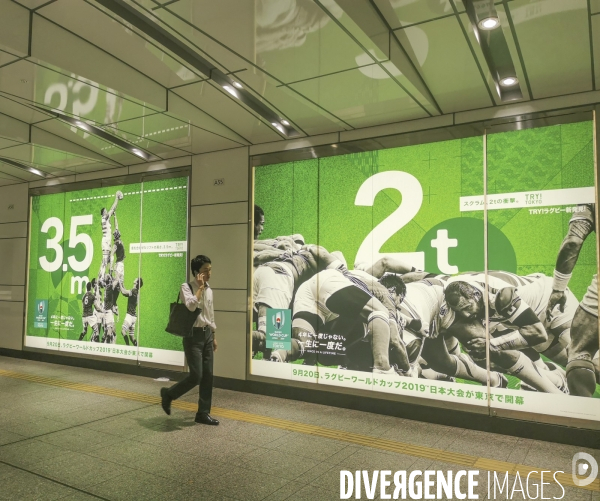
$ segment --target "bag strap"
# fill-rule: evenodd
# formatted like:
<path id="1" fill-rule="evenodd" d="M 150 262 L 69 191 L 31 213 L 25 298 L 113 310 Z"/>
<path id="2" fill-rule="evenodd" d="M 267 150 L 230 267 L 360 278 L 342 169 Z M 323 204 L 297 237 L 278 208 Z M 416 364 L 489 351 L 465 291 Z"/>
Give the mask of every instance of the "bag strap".
<path id="1" fill-rule="evenodd" d="M 192 294 L 194 294 L 193 289 L 191 283 L 187 283 L 188 286 Z M 180 302 L 180 293 L 177 294 L 176 303 L 178 303 Z"/>

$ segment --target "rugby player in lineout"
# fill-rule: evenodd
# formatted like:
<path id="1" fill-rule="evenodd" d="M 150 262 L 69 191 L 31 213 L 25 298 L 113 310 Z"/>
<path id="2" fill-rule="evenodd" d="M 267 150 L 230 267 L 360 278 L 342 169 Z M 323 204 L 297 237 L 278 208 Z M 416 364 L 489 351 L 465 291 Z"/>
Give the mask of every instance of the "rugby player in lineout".
<path id="1" fill-rule="evenodd" d="M 117 191 L 114 202 L 110 209 L 107 212 L 106 208 L 102 208 L 100 212 L 101 216 L 102 238 L 102 245 L 101 243 L 103 257 L 98 277 L 101 280 L 104 276 L 105 272 L 110 260 L 112 246 L 111 245 L 112 234 L 110 218 L 112 217 L 116 210 L 119 200 L 123 200 L 123 194 L 121 191 Z"/>
<path id="2" fill-rule="evenodd" d="M 594 364 L 594 360 L 599 348 L 598 339 L 598 297 L 597 274 L 594 274 L 591 283 L 574 315 L 570 335 L 571 341 L 568 347 L 568 362 L 566 367 L 568 384 L 571 394 L 579 396 L 592 397 L 596 389 L 597 373 L 598 369 Z M 574 212 L 569 222 L 569 229 L 560 247 L 554 272 L 553 291 L 548 302 L 547 311 L 550 316 L 558 307 L 562 313 L 565 309 L 565 300 L 568 304 L 567 286 L 579 256 L 585 240 L 595 229 L 595 204 L 587 204 L 578 207 L 583 210 Z"/>
<path id="3" fill-rule="evenodd" d="M 86 284 L 86 292 L 83 297 L 82 300 L 83 311 L 82 318 L 83 329 L 78 340 L 83 341 L 87 333 L 88 327 L 92 328 L 92 339 L 97 336 L 98 320 L 94 312 L 94 304 L 96 300 L 96 294 L 92 290 L 95 286 L 95 279 L 94 279 Z"/>
<path id="4" fill-rule="evenodd" d="M 112 247 L 111 266 L 114 265 L 114 275 L 116 279 L 120 284 L 124 284 L 124 269 L 125 249 L 124 245 L 121 239 L 121 234 L 118 227 L 117 217 L 115 213 L 114 217 L 115 221 L 115 230 L 113 234 L 114 242 Z"/>
<path id="5" fill-rule="evenodd" d="M 135 338 L 135 327 L 137 319 L 137 308 L 139 300 L 139 293 L 140 289 L 143 285 L 143 280 L 141 277 L 134 280 L 133 286 L 131 290 L 126 290 L 120 283 L 120 290 L 123 296 L 128 297 L 127 314 L 122 326 L 122 330 L 121 331 L 124 339 L 127 345 L 130 345 L 130 341 L 133 346 L 137 346 L 137 341 Z"/>

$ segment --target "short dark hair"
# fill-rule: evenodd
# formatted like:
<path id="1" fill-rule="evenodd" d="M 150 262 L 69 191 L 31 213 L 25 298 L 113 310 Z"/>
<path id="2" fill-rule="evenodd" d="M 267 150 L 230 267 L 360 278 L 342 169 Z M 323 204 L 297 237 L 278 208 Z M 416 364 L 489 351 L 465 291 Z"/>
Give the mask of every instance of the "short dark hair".
<path id="1" fill-rule="evenodd" d="M 392 290 L 396 295 L 404 297 L 406 295 L 407 289 L 405 284 L 401 277 L 395 274 L 387 274 L 379 279 L 379 283 L 380 283 L 389 290 Z"/>
<path id="2" fill-rule="evenodd" d="M 482 298 L 481 292 L 475 287 L 467 282 L 460 281 L 456 281 L 449 284 L 446 288 L 444 292 L 445 299 L 450 307 L 457 307 L 462 297 L 466 299 L 474 299 L 479 302 Z"/>
<path id="3" fill-rule="evenodd" d="M 141 288 L 143 285 L 143 280 L 140 276 L 138 279 L 138 288 Z"/>
<path id="4" fill-rule="evenodd" d="M 263 209 L 259 206 L 255 204 L 254 207 L 254 220 L 257 221 L 261 215 L 262 216 L 264 217 L 264 213 Z"/>
<path id="5" fill-rule="evenodd" d="M 192 259 L 191 264 L 191 272 L 193 276 L 197 275 L 204 264 L 211 264 L 211 262 L 210 258 L 204 255 L 199 255 Z"/>
<path id="6" fill-rule="evenodd" d="M 87 282 L 86 284 L 86 288 L 88 292 L 91 291 L 92 285 L 92 283 L 91 282 Z"/>
<path id="7" fill-rule="evenodd" d="M 100 215 L 104 215 L 103 214 L 106 209 L 105 208 L 101 208 L 100 211 Z"/>

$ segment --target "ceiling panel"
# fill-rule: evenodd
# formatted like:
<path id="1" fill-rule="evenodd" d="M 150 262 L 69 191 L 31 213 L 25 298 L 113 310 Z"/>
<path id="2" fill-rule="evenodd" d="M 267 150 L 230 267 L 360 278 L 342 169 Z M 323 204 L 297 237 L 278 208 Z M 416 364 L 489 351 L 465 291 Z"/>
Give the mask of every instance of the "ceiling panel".
<path id="1" fill-rule="evenodd" d="M 14 0 L 25 7 L 29 9 L 36 9 L 45 4 L 49 3 L 49 0 Z"/>
<path id="2" fill-rule="evenodd" d="M 598 87 L 598 83 L 600 83 L 600 16 L 591 16 L 592 25 L 593 41 L 594 65 L 595 78 L 596 84 L 596 88 Z"/>
<path id="3" fill-rule="evenodd" d="M 252 53 L 248 58 L 245 51 L 239 52 L 234 52 L 218 41 L 199 30 L 188 19 L 188 14 L 181 15 L 177 12 L 169 10 L 170 6 L 174 8 L 176 4 L 171 4 L 165 8 L 157 10 L 151 10 L 157 4 L 152 0 L 138 0 L 133 5 L 139 8 L 145 16 L 156 17 L 160 25 L 185 44 L 193 47 L 202 56 L 224 72 L 243 70 L 251 66 L 256 61 Z M 220 25 L 224 19 L 230 20 L 231 24 L 228 30 L 232 30 L 234 23 L 234 12 L 240 10 L 241 7 L 247 6 L 248 2 L 234 4 L 234 11 L 229 10 L 226 15 L 221 14 Z M 253 26 L 252 18 L 247 18 L 242 21 L 249 26 Z M 243 47 L 253 48 L 252 40 L 244 42 Z M 240 37 L 243 30 L 238 29 L 236 34 Z"/>
<path id="4" fill-rule="evenodd" d="M 8 52 L 1 50 L 0 51 L 0 66 L 3 66 L 8 64 L 19 59 L 19 57 Z"/>
<path id="5" fill-rule="evenodd" d="M 42 179 L 42 177 L 33 174 L 5 163 L 0 160 L 0 177 L 5 180 L 9 184 L 16 184 L 17 182 L 32 181 L 36 181 Z"/>
<path id="6" fill-rule="evenodd" d="M 0 49 L 4 49 L 11 53 L 21 56 L 27 56 L 28 52 L 29 38 L 29 10 L 10 0 L 0 0 L 0 11 L 3 15 L 0 15 Z"/>
<path id="7" fill-rule="evenodd" d="M 590 11 L 592 14 L 600 12 L 600 0 L 590 0 Z"/>
<path id="8" fill-rule="evenodd" d="M 489 106 L 493 104 L 464 35 L 456 17 L 450 17 L 403 29 L 417 57 L 417 61 L 420 67 L 420 71 L 427 85 L 444 113 Z"/>
<path id="9" fill-rule="evenodd" d="M 22 60 L 0 69 L 0 90 L 9 98 L 27 104 L 33 104 L 50 108 L 72 115 L 91 120 L 97 123 L 110 123 L 115 121 L 148 115 L 157 111 L 134 101 L 124 95 L 106 87 L 100 87 L 97 83 L 65 74 L 51 68 L 25 60 Z"/>
<path id="10" fill-rule="evenodd" d="M 0 186 L 5 186 L 17 184 L 24 182 L 22 179 L 18 179 L 10 177 L 11 176 L 5 176 L 0 170 Z"/>
<path id="11" fill-rule="evenodd" d="M 165 109 L 166 104 L 164 87 L 106 52 L 54 24 L 38 15 L 33 16 L 32 57 L 38 60 L 52 65 L 81 78 L 89 79 L 102 85 L 115 89 L 149 105 L 154 107 L 157 111 Z"/>
<path id="12" fill-rule="evenodd" d="M 8 139 L 2 138 L 0 136 L 0 150 L 10 147 L 15 146 L 22 143 Z M 1 152 L 0 155 L 1 157 Z"/>
<path id="13" fill-rule="evenodd" d="M 212 54 L 216 43 L 211 41 L 211 37 L 224 45 L 233 53 L 255 63 L 255 1 L 223 0 L 216 2 L 209 0 L 178 0 L 178 1 L 154 12 L 158 16 L 184 36 L 195 36 L 194 33 L 201 34 L 193 28 L 199 28 L 205 35 L 193 39 L 199 43 L 201 49 L 205 50 L 222 64 L 228 65 L 228 61 L 220 58 L 220 54 Z M 153 1 L 148 0 L 141 2 L 144 6 L 157 5 Z"/>
<path id="14" fill-rule="evenodd" d="M 278 85 L 276 81 L 256 68 L 236 74 L 236 80 L 254 92 L 266 105 L 278 111 L 282 116 L 307 134 L 311 135 L 344 130 L 348 128 L 342 121 L 286 86 Z"/>
<path id="15" fill-rule="evenodd" d="M 83 38 L 113 55 L 165 87 L 171 87 L 202 79 L 207 77 L 189 67 L 185 66 L 158 47 L 157 43 L 152 43 L 134 32 L 122 22 L 117 21 L 100 10 L 95 5 L 79 0 L 61 0 L 43 9 L 43 15 Z"/>
<path id="16" fill-rule="evenodd" d="M 173 92 L 169 92 L 168 106 L 169 110 L 164 114 L 177 119 L 182 119 L 202 129 L 212 132 L 217 135 L 229 139 L 237 144 L 246 145 L 250 143 L 233 130 L 209 115 L 181 97 Z"/>
<path id="17" fill-rule="evenodd" d="M 123 164 L 130 163 L 138 163 L 144 161 L 124 150 L 112 157 L 109 155 L 104 155 L 92 150 L 89 146 L 92 144 L 102 145 L 102 141 L 98 138 L 94 136 L 89 136 L 86 140 L 80 139 L 79 135 L 73 132 L 69 126 L 58 121 L 58 119 L 53 121 L 47 122 L 32 127 L 31 136 L 31 143 L 38 146 L 58 150 L 96 162 L 99 164 L 114 167 L 120 166 L 116 159 L 121 159 Z M 41 128 L 43 126 L 49 127 L 53 124 L 57 126 L 54 132 L 50 132 Z"/>
<path id="18" fill-rule="evenodd" d="M 355 58 L 363 52 L 344 30 L 335 23 L 324 10 L 312 0 L 241 2 L 234 0 L 215 2 L 211 0 L 181 0 L 163 10 L 172 11 L 217 40 L 236 53 L 256 64 L 260 68 L 285 83 L 294 82 L 360 66 Z M 322 2 L 330 7 L 337 17 L 344 13 L 332 0 Z M 211 47 L 206 43 L 200 47 L 211 54 Z M 237 70 L 232 65 L 228 70 Z M 162 18 L 171 23 L 167 16 Z M 219 56 L 218 61 L 226 64 Z M 229 13 L 224 17 L 223 12 Z"/>
<path id="19" fill-rule="evenodd" d="M 507 4 L 517 32 L 517 42 L 522 52 L 527 73 L 531 85 L 533 97 L 537 99 L 557 95 L 592 90 L 590 46 L 586 0 L 514 0 Z"/>
<path id="20" fill-rule="evenodd" d="M 6 115 L 0 114 L 0 137 L 12 140 L 20 143 L 29 141 L 29 126 L 25 123 Z"/>
<path id="21" fill-rule="evenodd" d="M 424 117 L 429 115 L 420 107 L 380 68 L 376 65 L 366 68 L 362 68 L 339 74 L 323 77 L 292 85 L 293 88 L 333 113 L 354 127 L 362 127 Z"/>
<path id="22" fill-rule="evenodd" d="M 206 82 L 201 82 L 177 89 L 173 91 L 186 99 L 202 110 L 214 117 L 252 143 L 268 142 L 282 139 L 281 135 L 268 126 L 229 97 Z"/>
<path id="23" fill-rule="evenodd" d="M 185 121 L 163 114 L 158 114 L 153 116 L 126 121 L 116 124 L 120 130 L 154 142 L 178 149 L 180 155 L 187 153 L 197 153 L 239 147 L 241 144 L 199 128 Z"/>
<path id="24" fill-rule="evenodd" d="M 34 104 L 28 105 L 23 101 L 19 101 L 14 98 L 3 95 L 0 94 L 0 113 L 7 115 L 24 122 L 29 123 L 38 122 L 44 120 L 50 119 L 53 117 L 48 113 L 44 113 L 34 108 Z"/>
<path id="25" fill-rule="evenodd" d="M 395 29 L 440 18 L 454 13 L 450 0 L 423 1 L 421 0 L 373 0 L 379 9 L 385 16 L 392 29 Z M 460 0 L 455 0 L 455 4 L 459 12 L 464 12 L 464 6 Z"/>
<path id="26" fill-rule="evenodd" d="M 57 119 L 43 122 L 34 126 L 33 132 L 41 130 L 50 134 L 44 137 L 40 133 L 32 134 L 32 141 L 48 146 L 64 149 L 72 153 L 95 159 L 100 162 L 117 166 L 127 165 L 131 163 L 139 163 L 143 161 L 136 156 L 94 135 L 88 133 L 74 126 L 69 125 Z M 56 144 L 61 141 L 68 141 L 69 144 Z"/>
<path id="27" fill-rule="evenodd" d="M 18 161 L 35 167 L 54 176 L 70 175 L 75 172 L 79 172 L 84 168 L 98 170 L 114 168 L 114 166 L 92 159 L 66 152 L 62 150 L 52 148 L 33 144 L 25 144 L 2 150 L 2 156 L 13 159 Z"/>
<path id="28" fill-rule="evenodd" d="M 81 165 L 90 160 L 66 153 L 62 151 L 38 146 L 31 144 L 25 144 L 2 150 L 2 156 L 36 168 L 41 171 L 56 177 L 74 174 L 77 165 Z M 15 167 L 15 172 L 27 172 Z M 36 180 L 40 177 L 34 175 L 32 179 Z"/>

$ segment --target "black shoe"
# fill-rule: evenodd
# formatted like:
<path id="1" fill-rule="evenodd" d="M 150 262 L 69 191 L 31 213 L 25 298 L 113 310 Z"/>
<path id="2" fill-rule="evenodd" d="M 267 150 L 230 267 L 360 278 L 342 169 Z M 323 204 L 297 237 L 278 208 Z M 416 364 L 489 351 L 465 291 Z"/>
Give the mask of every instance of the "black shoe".
<path id="1" fill-rule="evenodd" d="M 168 394 L 168 388 L 164 387 L 160 389 L 161 400 L 162 398 L 161 404 L 162 408 L 167 415 L 171 415 L 171 403 L 172 399 Z"/>
<path id="2" fill-rule="evenodd" d="M 85 332 L 84 332 L 80 334 L 79 341 L 82 341 L 84 338 L 86 334 Z"/>
<path id="3" fill-rule="evenodd" d="M 207 413 L 202 413 L 204 414 L 197 414 L 195 420 L 196 423 L 211 425 L 219 425 L 219 421 L 218 420 L 213 418 Z"/>

